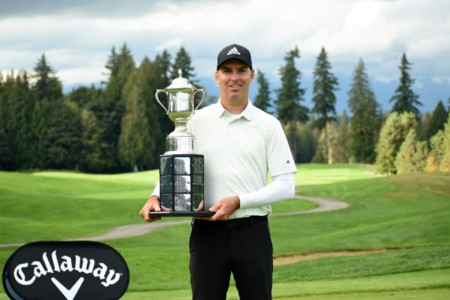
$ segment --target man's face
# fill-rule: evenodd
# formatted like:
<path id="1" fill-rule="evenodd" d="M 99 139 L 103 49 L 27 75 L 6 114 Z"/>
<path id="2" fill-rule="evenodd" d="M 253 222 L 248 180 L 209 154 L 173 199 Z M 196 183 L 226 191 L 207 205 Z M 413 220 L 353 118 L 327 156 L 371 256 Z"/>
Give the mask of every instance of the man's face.
<path id="1" fill-rule="evenodd" d="M 249 87 L 254 77 L 254 70 L 250 69 L 248 65 L 241 61 L 236 59 L 232 59 L 223 63 L 216 72 L 215 76 L 216 82 L 219 85 L 221 93 L 221 97 L 229 99 L 244 97 L 246 101 L 248 99 L 248 95 Z"/>

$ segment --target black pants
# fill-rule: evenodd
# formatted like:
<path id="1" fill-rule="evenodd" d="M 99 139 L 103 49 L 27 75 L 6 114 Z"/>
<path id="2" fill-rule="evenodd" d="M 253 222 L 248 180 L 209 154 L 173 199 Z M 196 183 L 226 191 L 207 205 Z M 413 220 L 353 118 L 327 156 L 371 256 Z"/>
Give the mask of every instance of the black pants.
<path id="1" fill-rule="evenodd" d="M 190 270 L 193 299 L 200 300 L 214 300 L 225 299 L 229 285 L 231 272 L 233 274 L 237 289 L 241 300 L 248 299 L 271 299 L 273 263 L 273 250 L 267 217 L 253 217 L 222 222 L 215 222 L 193 219 L 190 241 Z"/>

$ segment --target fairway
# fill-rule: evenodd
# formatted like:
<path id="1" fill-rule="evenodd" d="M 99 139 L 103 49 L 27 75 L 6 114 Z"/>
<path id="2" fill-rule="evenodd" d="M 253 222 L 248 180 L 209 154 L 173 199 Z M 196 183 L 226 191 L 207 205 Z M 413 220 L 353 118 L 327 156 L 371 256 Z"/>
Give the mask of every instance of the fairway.
<path id="1" fill-rule="evenodd" d="M 329 198 L 346 202 L 350 207 L 340 210 L 310 214 L 286 215 L 287 212 L 314 209 L 314 203 L 293 198 L 273 205 L 274 214 L 269 218 L 275 257 L 315 254 L 318 258 L 274 266 L 273 299 L 359 299 L 450 299 L 450 173 L 407 174 L 388 177 L 377 176 L 371 172 L 371 166 L 346 164 L 334 165 L 300 164 L 296 176 L 297 193 L 309 196 Z M 158 179 L 158 171 L 112 175 L 94 175 L 65 172 L 20 173 L 0 172 L 0 244 L 18 244 L 44 240 L 62 240 L 101 235 L 119 226 L 142 223 L 138 213 Z M 190 227 L 188 218 L 176 218 L 185 222 L 133 237 L 102 241 L 118 250 L 124 257 L 129 265 L 131 276 L 129 288 L 123 299 L 190 299 L 188 263 L 188 243 Z M 1 246 L 0 251 L 0 262 L 2 266 L 18 246 Z M 233 281 L 227 299 L 239 299 Z M 367 251 L 363 254 L 348 256 L 338 255 L 343 252 Z M 2 289 L 0 299 L 8 299 Z M 175 220 L 167 218 L 157 222 L 169 222 Z"/>

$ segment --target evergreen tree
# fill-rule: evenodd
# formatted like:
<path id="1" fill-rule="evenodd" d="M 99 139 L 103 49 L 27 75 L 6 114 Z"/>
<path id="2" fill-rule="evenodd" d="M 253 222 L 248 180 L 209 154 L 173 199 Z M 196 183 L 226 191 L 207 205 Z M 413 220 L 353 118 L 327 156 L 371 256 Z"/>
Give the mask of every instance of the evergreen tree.
<path id="1" fill-rule="evenodd" d="M 426 160 L 428 153 L 426 142 L 422 142 L 418 141 L 415 129 L 410 129 L 409 133 L 402 144 L 396 157 L 396 161 L 395 161 L 397 173 L 399 174 L 423 172 L 426 165 Z"/>
<path id="2" fill-rule="evenodd" d="M 34 149 L 35 141 L 32 132 L 32 125 L 30 121 L 32 117 L 34 103 L 33 102 L 34 98 L 30 86 L 27 73 L 26 72 L 22 72 L 15 78 L 12 92 L 9 96 L 11 97 L 10 116 L 10 129 L 13 134 L 11 141 L 11 148 L 14 154 L 13 158 L 15 169 L 26 169 L 32 167 L 32 158 L 34 154 Z"/>
<path id="3" fill-rule="evenodd" d="M 80 159 L 78 163 L 78 167 L 80 171 L 92 173 L 96 173 L 101 171 L 104 167 L 104 161 L 102 157 L 102 151 L 103 147 L 100 142 L 100 138 L 102 130 L 99 126 L 97 117 L 92 111 L 86 108 L 81 108 L 80 115 L 82 127 L 82 150 L 80 154 Z"/>
<path id="4" fill-rule="evenodd" d="M 299 49 L 296 47 L 288 53 L 284 58 L 286 63 L 285 66 L 280 69 L 281 81 L 282 86 L 277 91 L 277 98 L 275 102 L 276 106 L 277 115 L 282 124 L 286 125 L 289 124 L 290 130 L 288 137 L 289 143 L 295 159 L 297 160 L 296 154 L 297 140 L 296 126 L 297 122 L 304 122 L 308 120 L 308 109 L 299 103 L 304 100 L 304 96 L 305 90 L 300 87 L 301 72 L 295 67 L 295 58 L 300 58 Z"/>
<path id="5" fill-rule="evenodd" d="M 317 59 L 315 68 L 313 72 L 314 81 L 313 88 L 313 96 L 312 100 L 314 104 L 312 111 L 318 114 L 316 121 L 316 123 L 319 129 L 323 129 L 329 121 L 335 121 L 336 110 L 335 112 L 336 97 L 334 93 L 337 89 L 338 85 L 338 80 L 331 72 L 331 64 L 329 63 L 327 53 L 323 47 Z"/>
<path id="6" fill-rule="evenodd" d="M 63 98 L 62 85 L 60 81 L 56 76 L 52 67 L 47 62 L 45 55 L 43 54 L 34 68 L 36 81 L 32 87 L 35 101 L 31 118 L 31 126 L 34 143 L 33 150 L 32 164 L 33 168 L 44 169 L 49 167 L 54 168 L 59 164 L 53 164 L 53 156 L 58 154 L 51 152 L 57 148 L 60 141 L 64 144 L 63 139 L 65 138 L 63 133 L 66 128 L 58 128 L 62 124 L 58 121 L 65 121 L 54 112 L 59 111 L 63 116 L 64 114 L 60 109 L 63 105 Z M 58 134 L 52 135 L 57 132 Z"/>
<path id="7" fill-rule="evenodd" d="M 445 108 L 442 102 L 443 101 L 439 101 L 436 107 L 431 116 L 429 125 L 427 129 L 426 141 L 427 140 L 428 140 L 433 136 L 440 130 L 443 130 L 448 117 L 448 113 Z"/>
<path id="8" fill-rule="evenodd" d="M 91 108 L 95 114 L 101 131 L 99 137 L 99 141 L 101 148 L 99 149 L 102 162 L 99 166 L 98 172 L 119 172 L 127 169 L 123 166 L 119 157 L 118 145 L 121 128 L 122 119 L 125 109 L 125 100 L 123 97 L 123 89 L 128 78 L 135 68 L 135 64 L 129 49 L 128 49 L 125 43 L 119 53 L 112 53 L 108 62 L 107 68 L 110 68 L 111 74 L 104 92 L 100 98 L 93 104 Z"/>
<path id="9" fill-rule="evenodd" d="M 13 155 L 12 152 L 9 141 L 9 137 L 8 136 L 5 128 L 0 126 L 0 170 L 12 170 L 12 168 L 11 164 Z"/>
<path id="10" fill-rule="evenodd" d="M 103 91 L 102 89 L 98 88 L 96 88 L 93 84 L 89 87 L 84 86 L 80 86 L 72 90 L 68 95 L 68 96 L 72 102 L 76 103 L 80 108 L 86 108 L 90 109 L 101 96 Z"/>
<path id="11" fill-rule="evenodd" d="M 43 169 L 47 168 L 46 159 L 47 158 L 45 145 L 44 141 L 46 137 L 46 133 L 48 126 L 49 119 L 48 116 L 51 110 L 51 106 L 48 100 L 44 99 L 43 101 L 36 101 L 33 110 L 31 121 L 32 125 L 31 127 L 34 140 L 33 146 L 34 150 L 34 154 L 32 158 L 32 167 L 35 169 Z"/>
<path id="12" fill-rule="evenodd" d="M 335 150 L 334 151 L 335 155 L 334 155 L 336 163 L 347 163 L 350 161 L 351 153 L 350 143 L 351 139 L 351 135 L 350 128 L 347 115 L 346 110 L 344 109 L 339 125 L 336 138 L 336 142 L 334 146 Z"/>
<path id="13" fill-rule="evenodd" d="M 379 140 L 376 147 L 376 168 L 378 172 L 390 175 L 397 173 L 395 162 L 400 147 L 410 130 L 414 128 L 415 129 L 417 125 L 416 116 L 412 113 L 404 113 L 400 115 L 394 112 L 389 115 L 385 123 L 381 129 Z"/>
<path id="14" fill-rule="evenodd" d="M 0 170 L 11 170 L 15 169 L 15 165 L 13 159 L 13 154 L 14 150 L 12 148 L 14 133 L 12 127 L 13 119 L 13 115 L 11 110 L 12 102 L 16 100 L 9 96 L 13 94 L 14 84 L 14 75 L 12 72 L 11 75 L 7 75 L 6 79 L 3 83 L 3 77 L 0 77 L 2 80 L 0 83 L 0 139 L 1 137 L 0 146 Z"/>
<path id="15" fill-rule="evenodd" d="M 431 115 L 429 112 L 425 112 L 420 120 L 417 133 L 419 140 L 429 140 L 428 135 L 428 129 L 430 125 Z"/>
<path id="16" fill-rule="evenodd" d="M 108 58 L 107 63 L 105 66 L 105 68 L 109 70 L 109 72 L 108 76 L 110 77 L 114 77 L 118 75 L 118 73 L 120 65 L 119 61 L 119 57 L 114 46 L 113 46 L 111 50 L 111 53 L 109 57 Z"/>
<path id="17" fill-rule="evenodd" d="M 79 107 L 79 111 L 82 128 L 82 149 L 79 155 L 79 159 L 77 167 L 80 171 L 93 173 L 98 172 L 102 169 L 102 155 L 103 143 L 100 142 L 101 128 L 99 127 L 99 123 L 94 111 L 97 106 L 103 99 L 103 89 L 97 88 L 93 85 L 89 87 L 81 86 L 73 90 L 68 95 L 68 99 Z"/>
<path id="18" fill-rule="evenodd" d="M 34 68 L 36 81 L 33 87 L 33 90 L 35 94 L 35 97 L 38 101 L 46 99 L 50 101 L 57 100 L 61 99 L 63 95 L 62 89 L 62 85 L 58 78 L 54 76 L 55 72 L 47 62 L 47 59 L 43 53 L 41 57 Z"/>
<path id="19" fill-rule="evenodd" d="M 303 123 L 297 122 L 297 130 L 298 138 L 297 136 L 298 143 L 296 157 L 297 155 L 297 163 L 309 163 L 313 159 L 316 152 L 317 143 L 318 137 L 317 129 L 314 128 L 312 119 L 308 121 Z"/>
<path id="20" fill-rule="evenodd" d="M 80 153 L 82 144 L 82 124 L 79 111 L 75 104 L 71 103 L 68 101 L 59 101 L 50 104 L 47 108 L 47 118 L 45 134 L 41 142 L 45 150 L 45 167 L 53 169 L 75 169 L 78 163 Z"/>
<path id="21" fill-rule="evenodd" d="M 272 113 L 271 112 L 270 110 L 272 106 L 270 96 L 270 92 L 269 83 L 266 78 L 263 72 L 259 70 L 257 70 L 257 75 L 256 79 L 258 84 L 258 92 L 254 99 L 254 103 L 253 104 L 257 107 L 268 113 Z"/>
<path id="22" fill-rule="evenodd" d="M 182 46 L 176 54 L 174 62 L 172 65 L 171 70 L 170 77 L 172 80 L 179 77 L 179 70 L 183 71 L 182 72 L 182 76 L 190 81 L 194 86 L 198 85 L 195 80 L 196 75 L 194 67 L 192 65 L 191 58 L 183 46 Z"/>
<path id="23" fill-rule="evenodd" d="M 171 84 L 174 78 L 170 78 L 171 64 L 171 55 L 165 49 L 162 54 L 158 54 L 155 58 L 154 62 L 156 66 L 156 71 L 157 77 L 154 81 L 154 89 L 164 89 Z M 158 107 L 156 112 L 156 116 L 158 116 L 159 124 L 161 124 L 161 131 L 163 136 L 165 137 L 173 131 L 174 127 L 173 123 L 168 117 L 165 112 L 162 108 Z M 164 143 L 160 142 L 160 153 L 163 153 L 165 150 Z M 165 99 L 160 99 L 162 103 L 167 103 L 167 99 L 163 98 Z M 176 78 L 179 76 L 177 74 Z"/>
<path id="24" fill-rule="evenodd" d="M 415 114 L 416 118 L 419 118 L 419 110 L 416 106 L 422 106 L 422 103 L 418 99 L 418 95 L 414 93 L 412 87 L 414 84 L 415 80 L 411 78 L 410 72 L 411 68 L 411 63 L 408 61 L 405 53 L 403 53 L 401 60 L 401 64 L 399 67 L 401 75 L 400 76 L 400 83 L 395 92 L 395 94 L 390 100 L 393 104 L 392 112 L 396 112 L 400 114 L 406 112 L 410 112 Z"/>
<path id="25" fill-rule="evenodd" d="M 8 109 L 9 105 L 7 99 L 6 85 L 4 81 L 2 73 L 0 71 L 0 170 L 11 170 L 12 168 L 11 164 L 13 155 L 12 154 L 12 150 L 10 146 L 11 144 L 10 140 L 10 136 L 7 130 L 7 125 L 9 121 L 9 117 L 10 115 Z"/>
<path id="26" fill-rule="evenodd" d="M 170 75 L 171 73 L 171 56 L 167 50 L 163 50 L 162 54 L 158 54 L 155 58 L 155 62 L 159 76 L 159 81 L 158 79 L 157 85 L 159 89 L 162 89 L 166 87 L 170 84 L 172 80 L 178 77 L 178 73 L 176 73 L 176 77 L 174 78 Z"/>
<path id="27" fill-rule="evenodd" d="M 159 144 L 164 144 L 164 139 L 160 134 L 160 125 L 157 121 L 156 110 L 156 102 L 150 92 L 155 90 L 151 85 L 152 79 L 157 77 L 155 64 L 145 57 L 139 68 L 130 77 L 124 89 L 124 94 L 126 98 L 126 111 L 122 121 L 122 130 L 119 142 L 119 149 L 122 160 L 130 166 L 134 171 L 147 169 L 148 168 L 157 167 L 158 163 L 157 156 L 158 158 L 160 153 L 156 153 Z"/>
<path id="28" fill-rule="evenodd" d="M 147 149 L 147 147 L 150 143 L 150 137 L 148 134 L 148 123 L 146 115 L 145 103 L 143 102 L 141 88 L 137 85 L 132 85 L 131 92 L 127 95 L 126 104 L 126 111 L 122 121 L 122 129 L 119 141 L 119 153 L 123 161 L 133 168 L 131 169 L 136 172 L 144 169 L 144 165 L 148 159 L 149 154 L 152 154 Z"/>
<path id="29" fill-rule="evenodd" d="M 182 46 L 176 54 L 175 60 L 171 67 L 171 80 L 177 79 L 180 75 L 179 72 L 181 69 L 181 75 L 189 81 L 195 88 L 200 89 L 202 88 L 196 79 L 195 69 L 192 65 L 191 58 L 187 51 Z M 200 92 L 194 99 L 194 104 L 196 108 L 202 100 Z M 201 106 L 204 106 L 204 103 L 201 103 Z"/>
<path id="30" fill-rule="evenodd" d="M 365 70 L 365 65 L 362 59 L 360 59 L 356 68 L 355 69 L 351 88 L 348 93 L 348 104 L 352 115 L 352 119 L 350 129 L 351 140 L 350 142 L 352 155 L 357 163 L 373 163 L 375 159 L 375 151 L 381 120 L 379 105 L 375 99 L 375 95 L 370 86 L 368 76 Z"/>
<path id="31" fill-rule="evenodd" d="M 317 125 L 319 129 L 324 129 L 331 122 L 336 120 L 336 114 L 335 109 L 336 99 L 335 92 L 338 86 L 338 81 L 331 71 L 331 65 L 328 60 L 327 54 L 323 46 L 317 59 L 315 68 L 313 72 L 314 81 L 313 88 L 313 96 L 312 100 L 314 104 L 312 111 L 317 113 L 316 125 Z M 326 129 L 324 140 L 324 157 L 328 157 L 328 138 Z"/>
<path id="32" fill-rule="evenodd" d="M 158 104 L 155 98 L 155 90 L 161 87 L 157 86 L 159 77 L 158 68 L 155 62 L 150 61 L 148 58 L 144 58 L 139 69 L 140 75 L 140 83 L 143 94 L 143 98 L 145 103 L 148 126 L 147 130 L 150 137 L 149 143 L 146 147 L 150 157 L 146 163 L 145 168 L 150 169 L 159 168 L 159 155 L 165 152 L 165 138 L 168 136 L 162 131 L 163 125 L 160 121 L 162 115 L 170 122 L 164 112 Z"/>
<path id="33" fill-rule="evenodd" d="M 317 163 L 325 163 L 332 164 L 336 162 L 336 154 L 337 144 L 336 146 L 337 140 L 337 136 L 336 123 L 331 121 L 321 130 L 318 130 L 319 134 L 318 142 L 316 152 L 312 162 Z"/>

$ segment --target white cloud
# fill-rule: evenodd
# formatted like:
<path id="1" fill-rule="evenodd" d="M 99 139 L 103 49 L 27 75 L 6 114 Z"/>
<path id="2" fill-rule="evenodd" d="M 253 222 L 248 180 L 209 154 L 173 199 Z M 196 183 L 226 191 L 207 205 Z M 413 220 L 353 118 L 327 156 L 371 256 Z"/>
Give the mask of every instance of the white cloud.
<path id="1" fill-rule="evenodd" d="M 432 82 L 439 85 L 450 85 L 450 76 L 433 76 L 432 78 Z"/>
<path id="2" fill-rule="evenodd" d="M 449 84 L 450 20 L 447 15 L 450 10 L 450 1 L 397 0 L 393 1 L 367 0 L 249 0 L 245 1 L 231 0 L 150 1 L 142 0 L 104 0 L 94 1 L 82 0 L 70 3 L 41 0 L 38 5 L 33 0 L 24 0 L 27 4 L 21 1 L 14 1 L 8 6 L 0 5 L 0 71 L 32 69 L 41 55 L 45 53 L 50 64 L 58 73 L 64 84 L 72 84 L 103 80 L 104 68 L 112 47 L 120 48 L 126 42 L 138 64 L 145 55 L 153 58 L 165 48 L 173 55 L 182 44 L 191 56 L 197 76 L 213 77 L 217 52 L 225 45 L 236 42 L 249 47 L 252 52 L 254 64 L 271 78 L 277 78 L 279 69 L 284 63 L 284 57 L 295 45 L 299 46 L 301 57 L 297 64 L 305 77 L 310 77 L 317 57 L 322 46 L 326 48 L 334 72 L 351 75 L 359 58 L 363 58 L 368 73 L 376 82 L 390 84 L 398 81 L 400 58 L 404 51 L 412 65 L 412 77 L 423 83 L 423 89 L 428 88 L 426 83 L 431 81 L 435 84 Z"/>

